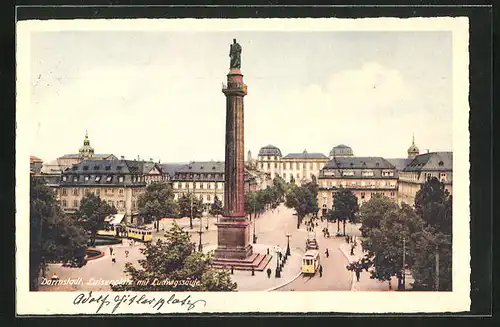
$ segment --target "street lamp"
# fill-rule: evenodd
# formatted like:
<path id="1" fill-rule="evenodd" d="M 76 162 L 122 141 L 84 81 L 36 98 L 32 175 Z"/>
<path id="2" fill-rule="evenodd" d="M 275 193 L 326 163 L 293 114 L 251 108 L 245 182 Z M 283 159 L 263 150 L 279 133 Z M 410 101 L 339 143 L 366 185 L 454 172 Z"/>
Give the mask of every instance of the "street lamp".
<path id="1" fill-rule="evenodd" d="M 202 215 L 200 218 L 200 227 L 198 232 L 199 236 L 199 240 L 198 251 L 201 252 L 202 252 L 203 248 L 202 243 L 202 233 L 203 235 L 202 226 Z"/>
<path id="2" fill-rule="evenodd" d="M 255 212 L 254 210 L 253 225 L 253 244 L 256 244 L 257 239 L 256 232 L 256 219 Z"/>
<path id="3" fill-rule="evenodd" d="M 289 239 L 290 241 L 291 234 L 289 233 L 286 234 L 287 240 L 287 248 L 286 252 L 285 257 L 287 257 L 291 255 L 290 246 Z"/>

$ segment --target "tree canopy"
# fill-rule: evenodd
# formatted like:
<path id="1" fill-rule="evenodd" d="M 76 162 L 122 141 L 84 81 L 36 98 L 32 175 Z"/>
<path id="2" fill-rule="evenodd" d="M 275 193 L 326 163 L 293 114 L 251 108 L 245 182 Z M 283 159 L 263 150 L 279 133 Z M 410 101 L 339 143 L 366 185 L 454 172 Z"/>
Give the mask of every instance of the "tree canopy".
<path id="1" fill-rule="evenodd" d="M 54 193 L 50 188 L 46 186 L 43 180 L 32 176 L 30 179 L 30 290 L 38 290 L 39 285 L 38 280 L 41 272 L 44 273 L 48 262 L 64 262 L 76 260 L 83 264 L 87 240 L 84 230 L 76 223 L 75 219 L 64 215 L 57 201 Z"/>
<path id="2" fill-rule="evenodd" d="M 150 223 L 153 218 L 176 217 L 179 213 L 178 203 L 174 199 L 174 195 L 171 186 L 163 182 L 151 182 L 146 188 L 145 192 L 139 195 L 137 202 L 139 213 L 144 219 L 145 223 Z"/>
<path id="3" fill-rule="evenodd" d="M 345 228 L 346 220 L 352 223 L 357 222 L 357 212 L 359 211 L 359 207 L 357 198 L 352 191 L 346 189 L 342 189 L 334 193 L 333 198 L 333 211 L 329 216 L 327 213 L 327 218 L 333 219 L 332 218 L 343 222 L 343 231 L 345 236 Z"/>
<path id="4" fill-rule="evenodd" d="M 295 210 L 297 217 L 297 228 L 299 228 L 302 221 L 304 217 L 308 214 L 314 214 L 318 212 L 319 208 L 317 202 L 318 188 L 316 184 L 312 183 L 307 183 L 300 186 L 292 185 L 286 197 L 285 205 L 289 208 L 291 208 Z"/>
<path id="5" fill-rule="evenodd" d="M 379 195 L 375 195 L 361 207 L 360 214 L 362 225 L 361 229 L 364 239 L 362 243 L 363 249 L 367 251 L 366 257 L 356 263 L 357 267 L 374 267 L 371 271 L 372 278 L 380 280 L 389 280 L 393 275 L 402 278 L 403 264 L 403 248 L 405 249 L 404 253 L 405 263 L 409 268 L 415 281 L 413 285 L 413 289 L 424 290 L 434 290 L 439 283 L 439 290 L 451 290 L 452 282 L 452 243 L 451 226 L 452 198 L 441 183 L 435 178 L 430 178 L 422 185 L 415 198 L 415 209 L 404 203 L 400 207 L 390 199 Z M 439 261 L 439 277 L 437 273 L 437 261 Z"/>
<path id="6" fill-rule="evenodd" d="M 145 248 L 140 250 L 146 258 L 139 260 L 140 268 L 136 268 L 132 263 L 128 262 L 125 267 L 125 272 L 131 277 L 132 284 L 111 285 L 112 289 L 116 291 L 181 291 L 185 290 L 194 291 L 232 291 L 236 289 L 237 284 L 231 281 L 229 270 L 216 269 L 211 267 L 212 256 L 195 251 L 195 245 L 190 240 L 190 236 L 174 222 L 173 226 L 166 233 L 166 240 L 159 239 L 155 242 L 148 243 Z M 155 281 L 189 281 L 184 285 L 179 285 L 165 283 L 163 284 L 155 283 Z"/>
<path id="7" fill-rule="evenodd" d="M 224 208 L 221 200 L 216 196 L 214 198 L 214 202 L 211 204 L 209 212 L 212 216 L 224 215 Z"/>
<path id="8" fill-rule="evenodd" d="M 103 200 L 98 196 L 92 193 L 88 193 L 82 198 L 79 209 L 74 214 L 79 223 L 90 235 L 90 242 L 91 246 L 95 246 L 95 238 L 98 230 L 102 230 L 105 226 L 105 218 L 118 212 L 115 207 L 110 205 L 104 200 Z"/>

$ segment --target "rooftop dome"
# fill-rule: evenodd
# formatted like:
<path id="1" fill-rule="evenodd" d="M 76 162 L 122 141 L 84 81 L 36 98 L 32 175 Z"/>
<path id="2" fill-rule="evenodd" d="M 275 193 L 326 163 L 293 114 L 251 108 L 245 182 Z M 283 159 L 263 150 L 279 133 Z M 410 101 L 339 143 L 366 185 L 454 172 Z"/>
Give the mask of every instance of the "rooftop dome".
<path id="1" fill-rule="evenodd" d="M 263 147 L 259 150 L 259 156 L 282 156 L 280 149 L 272 145 L 268 145 Z"/>
<path id="2" fill-rule="evenodd" d="M 414 140 L 414 136 L 413 135 L 412 143 L 410 147 L 409 147 L 407 151 L 409 159 L 410 158 L 412 158 L 419 154 L 419 149 L 415 144 Z"/>
<path id="3" fill-rule="evenodd" d="M 346 145 L 342 144 L 341 144 L 332 148 L 332 149 L 329 154 L 330 157 L 339 157 L 354 156 L 352 149 L 352 148 Z"/>

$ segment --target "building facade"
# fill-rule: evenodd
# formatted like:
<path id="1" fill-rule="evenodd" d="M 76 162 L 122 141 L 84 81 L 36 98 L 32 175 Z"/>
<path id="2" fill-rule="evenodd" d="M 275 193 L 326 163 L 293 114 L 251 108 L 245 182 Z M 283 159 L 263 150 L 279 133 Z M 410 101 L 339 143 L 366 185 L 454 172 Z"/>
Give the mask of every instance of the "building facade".
<path id="1" fill-rule="evenodd" d="M 171 181 L 175 199 L 177 200 L 184 194 L 192 193 L 202 201 L 205 211 L 209 210 L 210 205 L 214 202 L 215 196 L 224 204 L 225 163 L 222 161 L 208 161 L 206 162 L 192 162 L 183 166 L 176 171 Z M 245 192 L 258 190 L 258 177 L 247 171 L 245 173 Z"/>
<path id="2" fill-rule="evenodd" d="M 453 157 L 452 152 L 432 152 L 415 156 L 411 161 L 399 174 L 399 179 L 398 202 L 400 203 L 404 202 L 413 206 L 414 204 L 416 193 L 429 177 L 435 177 L 444 184 L 446 189 L 452 194 L 453 174 Z"/>
<path id="3" fill-rule="evenodd" d="M 62 173 L 57 191 L 58 198 L 62 208 L 66 213 L 73 213 L 79 208 L 82 198 L 89 193 L 93 193 L 109 203 L 109 205 L 115 206 L 119 214 L 123 214 L 125 222 L 134 223 L 138 214 L 137 206 L 137 202 L 139 195 L 145 192 L 148 168 L 148 165 L 142 161 L 122 160 L 84 160 L 67 169 Z"/>
<path id="4" fill-rule="evenodd" d="M 396 201 L 398 188 L 398 178 L 396 168 L 382 157 L 347 157 L 336 157 L 326 163 L 319 175 L 318 182 L 318 205 L 320 209 L 320 215 L 325 215 L 327 210 L 332 209 L 333 205 L 333 195 L 341 189 L 346 189 L 352 191 L 357 198 L 360 205 L 369 200 L 375 194 L 382 194 Z"/>
<path id="5" fill-rule="evenodd" d="M 296 184 L 312 181 L 317 179 L 320 171 L 326 162 L 328 162 L 328 157 L 321 153 L 310 153 L 305 150 L 301 153 L 290 153 L 283 157 L 280 149 L 272 145 L 268 145 L 260 149 L 256 163 L 257 169 L 269 175 L 271 180 L 278 176 L 283 178 L 287 182 L 294 180 Z"/>

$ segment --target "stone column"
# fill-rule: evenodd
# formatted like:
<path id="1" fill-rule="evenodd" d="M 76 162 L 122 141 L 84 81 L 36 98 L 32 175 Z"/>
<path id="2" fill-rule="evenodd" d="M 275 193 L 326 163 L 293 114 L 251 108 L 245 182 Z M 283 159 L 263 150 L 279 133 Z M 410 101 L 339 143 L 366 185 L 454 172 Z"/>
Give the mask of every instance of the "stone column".
<path id="1" fill-rule="evenodd" d="M 247 88 L 243 81 L 243 76 L 238 68 L 232 68 L 227 76 L 227 85 L 224 85 L 222 91 L 226 97 L 226 137 L 224 201 L 225 210 L 224 215 L 217 225 L 218 229 L 218 247 L 215 251 L 215 256 L 219 258 L 238 259 L 243 259 L 249 257 L 252 253 L 252 247 L 250 243 L 250 226 L 245 216 L 244 203 L 245 196 L 244 189 L 244 176 L 245 172 L 244 163 L 244 109 L 243 98 L 247 93 Z"/>

